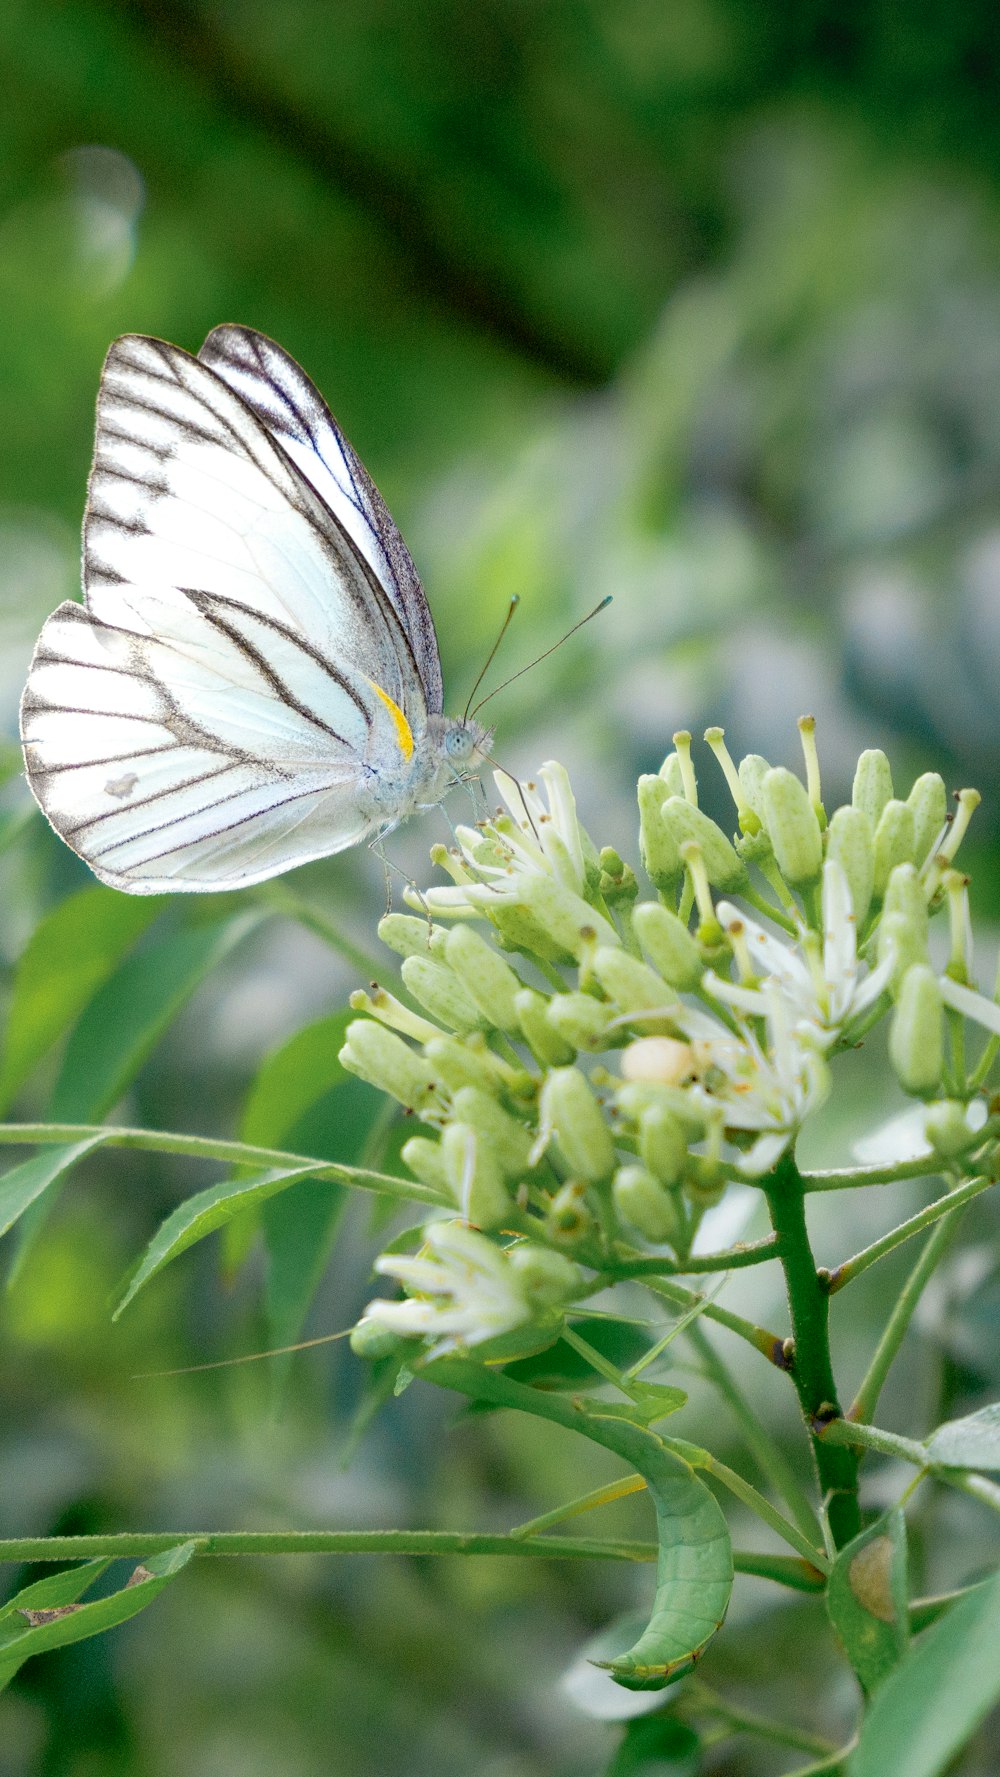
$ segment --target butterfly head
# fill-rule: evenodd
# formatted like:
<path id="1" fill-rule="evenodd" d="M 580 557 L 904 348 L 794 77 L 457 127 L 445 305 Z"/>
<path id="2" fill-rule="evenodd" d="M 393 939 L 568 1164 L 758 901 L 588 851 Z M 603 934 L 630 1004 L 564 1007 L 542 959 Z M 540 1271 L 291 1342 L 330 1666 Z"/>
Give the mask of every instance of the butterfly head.
<path id="1" fill-rule="evenodd" d="M 444 752 L 450 765 L 459 772 L 469 768 L 477 768 L 486 756 L 492 734 L 471 718 L 466 718 L 446 720 L 443 735 Z"/>

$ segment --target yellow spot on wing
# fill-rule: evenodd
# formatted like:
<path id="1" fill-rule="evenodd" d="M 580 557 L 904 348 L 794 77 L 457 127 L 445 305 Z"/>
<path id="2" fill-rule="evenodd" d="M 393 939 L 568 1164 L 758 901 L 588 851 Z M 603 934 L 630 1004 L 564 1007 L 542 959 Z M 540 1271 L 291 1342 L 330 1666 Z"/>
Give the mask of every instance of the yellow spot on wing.
<path id="1" fill-rule="evenodd" d="M 414 749 L 414 743 L 411 729 L 403 712 L 383 688 L 373 681 L 369 680 L 373 690 L 388 710 L 395 728 L 397 741 L 401 753 L 406 760 L 411 759 Z"/>

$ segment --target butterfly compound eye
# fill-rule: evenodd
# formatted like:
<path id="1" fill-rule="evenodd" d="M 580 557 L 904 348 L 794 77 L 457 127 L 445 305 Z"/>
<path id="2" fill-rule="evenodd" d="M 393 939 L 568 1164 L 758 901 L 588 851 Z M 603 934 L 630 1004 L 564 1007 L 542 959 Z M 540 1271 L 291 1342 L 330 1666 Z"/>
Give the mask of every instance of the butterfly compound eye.
<path id="1" fill-rule="evenodd" d="M 449 731 L 446 738 L 446 749 L 449 755 L 453 760 L 464 761 L 471 757 L 475 744 L 475 739 L 469 728 L 458 726 Z"/>

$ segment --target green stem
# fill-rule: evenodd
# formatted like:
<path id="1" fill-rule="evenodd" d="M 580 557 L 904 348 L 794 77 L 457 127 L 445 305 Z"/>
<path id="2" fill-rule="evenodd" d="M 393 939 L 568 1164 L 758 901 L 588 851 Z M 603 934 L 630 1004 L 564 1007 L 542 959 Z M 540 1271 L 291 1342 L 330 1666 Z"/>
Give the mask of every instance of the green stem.
<path id="1" fill-rule="evenodd" d="M 855 1451 L 825 1444 L 818 1434 L 825 1420 L 840 1413 L 830 1351 L 828 1318 L 829 1296 L 817 1272 L 809 1240 L 805 1215 L 805 1187 L 792 1154 L 785 1154 L 764 1186 L 785 1278 L 794 1342 L 794 1357 L 791 1372 L 811 1442 L 821 1491 L 826 1501 L 831 1532 L 836 1547 L 842 1547 L 860 1532 L 861 1524 L 858 1497 L 858 1459 Z"/>
<path id="2" fill-rule="evenodd" d="M 940 1156 L 929 1154 L 892 1163 L 888 1165 L 843 1169 L 825 1169 L 800 1175 L 806 1192 L 860 1188 L 864 1186 L 889 1184 L 917 1177 L 940 1175 L 944 1169 Z M 970 1155 L 980 1155 L 986 1147 L 1000 1138 L 1000 1117 L 993 1116 L 979 1130 L 970 1133 L 969 1150 L 963 1161 L 968 1170 Z"/>
<path id="3" fill-rule="evenodd" d="M 363 976 L 366 981 L 385 973 L 392 965 L 388 957 L 379 960 L 357 945 L 341 931 L 339 927 L 323 913 L 311 906 L 282 883 L 271 884 L 259 891 L 257 898 L 276 912 L 293 919 L 313 932 Z"/>
<path id="4" fill-rule="evenodd" d="M 831 1741 L 808 1731 L 740 1707 L 720 1697 L 706 1686 L 695 1681 L 687 1686 L 682 1713 L 686 1716 L 709 1716 L 722 1722 L 735 1733 L 742 1732 L 821 1757 L 831 1755 L 836 1749 Z"/>
<path id="5" fill-rule="evenodd" d="M 821 1436 L 823 1444 L 834 1447 L 869 1450 L 906 1461 L 924 1470 L 931 1465 L 926 1448 L 918 1442 L 880 1428 L 839 1417 L 832 1420 L 822 1429 Z"/>
<path id="6" fill-rule="evenodd" d="M 993 1178 L 980 1177 L 968 1181 L 934 1202 L 828 1273 L 826 1287 L 829 1294 L 834 1294 L 865 1271 L 871 1265 L 934 1223 L 946 1218 L 950 1228 L 956 1213 L 974 1198 L 997 1183 Z"/>
<path id="7" fill-rule="evenodd" d="M 783 1370 L 788 1367 L 785 1351 L 785 1342 L 781 1336 L 757 1325 L 671 1280 L 647 1277 L 643 1279 L 644 1287 L 670 1303 L 689 1308 L 700 1304 L 703 1317 L 725 1327 L 756 1349 L 774 1366 Z"/>
<path id="8" fill-rule="evenodd" d="M 0 1562 L 42 1562 L 94 1558 L 139 1558 L 172 1548 L 180 1542 L 195 1540 L 199 1554 L 216 1556 L 318 1554 L 480 1555 L 484 1556 L 529 1555 L 559 1558 L 599 1558 L 645 1562 L 656 1560 L 656 1543 L 538 1536 L 520 1537 L 509 1535 L 426 1530 L 375 1530 L 365 1531 L 227 1532 L 162 1532 L 0 1539 Z"/>
<path id="9" fill-rule="evenodd" d="M 565 1343 L 575 1350 L 594 1371 L 628 1398 L 634 1402 L 636 1397 L 621 1371 L 598 1351 L 568 1324 L 563 1324 L 561 1337 Z"/>
<path id="10" fill-rule="evenodd" d="M 227 1165 L 308 1170 L 315 1179 L 333 1181 L 402 1200 L 412 1200 L 454 1209 L 453 1201 L 445 1194 L 425 1185 L 364 1169 L 292 1154 L 280 1150 L 232 1141 L 178 1133 L 104 1125 L 39 1123 L 23 1124 L 0 1124 L 0 1145 L 23 1145 L 70 1144 L 98 1135 L 106 1146 L 179 1155 L 223 1162 Z"/>
<path id="11" fill-rule="evenodd" d="M 952 1216 L 940 1221 L 929 1237 L 900 1294 L 893 1307 L 870 1364 L 848 1413 L 850 1420 L 867 1423 L 872 1418 L 883 1386 L 908 1329 L 922 1293 L 951 1242 L 957 1228 L 958 1216 Z"/>
<path id="12" fill-rule="evenodd" d="M 632 1278 L 645 1278 L 661 1274 L 676 1275 L 691 1275 L 703 1273 L 713 1273 L 742 1268 L 766 1262 L 779 1256 L 776 1242 L 771 1236 L 761 1240 L 714 1253 L 694 1255 L 676 1262 L 660 1256 L 640 1257 L 630 1260 L 604 1262 L 601 1268 L 606 1277 L 621 1280 Z"/>
<path id="13" fill-rule="evenodd" d="M 697 1352 L 705 1373 L 719 1391 L 740 1428 L 745 1442 L 764 1476 L 768 1478 L 787 1506 L 795 1522 L 813 1545 L 821 1543 L 822 1535 L 815 1513 L 784 1452 L 750 1408 L 744 1395 L 702 1328 L 694 1323 L 686 1329 L 687 1338 Z"/>

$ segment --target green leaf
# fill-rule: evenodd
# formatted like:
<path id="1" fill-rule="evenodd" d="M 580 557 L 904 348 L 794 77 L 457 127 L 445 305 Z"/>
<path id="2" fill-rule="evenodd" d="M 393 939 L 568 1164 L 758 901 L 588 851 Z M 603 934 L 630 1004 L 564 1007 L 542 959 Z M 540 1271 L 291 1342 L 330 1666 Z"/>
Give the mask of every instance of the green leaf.
<path id="1" fill-rule="evenodd" d="M 826 1607 L 834 1628 L 865 1691 L 873 1693 L 897 1665 L 908 1644 L 907 1552 L 905 1518 L 897 1506 L 855 1538 L 839 1554 L 829 1576 Z"/>
<path id="2" fill-rule="evenodd" d="M 147 1247 L 112 1318 L 117 1319 L 143 1286 L 169 1263 L 194 1244 L 225 1225 L 233 1216 L 274 1196 L 322 1165 L 320 1160 L 307 1165 L 269 1169 L 243 1178 L 226 1180 L 185 1200 L 161 1225 Z"/>
<path id="3" fill-rule="evenodd" d="M 165 897 L 130 897 L 99 885 L 82 889 L 62 902 L 40 922 L 17 963 L 0 1073 L 0 1109 L 5 1108 L 31 1070 L 80 1015 L 84 1007 L 164 905 Z"/>
<path id="4" fill-rule="evenodd" d="M 53 1184 L 80 1159 L 103 1141 L 103 1134 L 95 1134 L 75 1143 L 48 1149 L 6 1172 L 0 1180 L 0 1237 L 7 1232 L 23 1213 L 40 1200 Z"/>
<path id="5" fill-rule="evenodd" d="M 44 1577 L 15 1594 L 0 1610 L 0 1646 L 14 1635 L 19 1635 L 24 1629 L 24 1619 L 17 1613 L 26 1608 L 38 1609 L 57 1608 L 76 1601 L 111 1565 L 110 1557 L 91 1560 Z"/>
<path id="6" fill-rule="evenodd" d="M 198 1545 L 192 1540 L 153 1557 L 135 1571 L 124 1587 L 108 1596 L 84 1605 L 75 1605 L 74 1598 L 96 1579 L 107 1563 L 92 1563 L 27 1588 L 7 1605 L 2 1621 L 3 1631 L 9 1630 L 19 1610 L 66 1610 L 53 1620 L 32 1624 L 21 1619 L 21 1628 L 0 1641 L 0 1690 L 4 1689 L 25 1661 L 37 1654 L 96 1635 L 131 1618 L 151 1603 L 194 1554 Z M 57 1583 L 66 1579 L 69 1596 L 60 1595 Z M 38 1596 L 43 1589 L 44 1603 Z"/>
<path id="7" fill-rule="evenodd" d="M 670 1717 L 657 1716 L 634 1719 L 626 1728 L 622 1741 L 607 1768 L 605 1777 L 696 1777 L 701 1767 L 701 1745 L 697 1733 L 690 1727 Z"/>
<path id="8" fill-rule="evenodd" d="M 348 1025 L 357 1015 L 350 1010 L 343 1010 L 309 1024 L 264 1059 L 248 1095 L 244 1109 L 239 1139 L 251 1145 L 285 1147 L 290 1131 L 325 1092 L 350 1078 L 338 1059 Z M 340 1153 L 329 1158 L 345 1158 Z"/>
<path id="9" fill-rule="evenodd" d="M 912 1646 L 876 1695 L 865 1721 L 858 1746 L 848 1764 L 848 1777 L 886 1777 L 886 1773 L 905 1773 L 905 1777 L 938 1777 L 1000 1697 L 1000 1662 L 997 1651 L 1000 1634 L 1000 1572 L 962 1598 Z"/>
<path id="10" fill-rule="evenodd" d="M 48 1112 L 54 1121 L 83 1122 L 100 1120 L 118 1101 L 174 1018 L 207 974 L 260 922 L 261 914 L 244 914 L 179 931 L 125 961 L 90 1001 L 70 1038 Z"/>
<path id="11" fill-rule="evenodd" d="M 1000 1472 L 1000 1403 L 992 1403 L 975 1413 L 943 1424 L 937 1428 L 928 1441 L 927 1448 L 932 1462 L 944 1466 Z"/>

